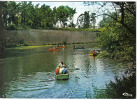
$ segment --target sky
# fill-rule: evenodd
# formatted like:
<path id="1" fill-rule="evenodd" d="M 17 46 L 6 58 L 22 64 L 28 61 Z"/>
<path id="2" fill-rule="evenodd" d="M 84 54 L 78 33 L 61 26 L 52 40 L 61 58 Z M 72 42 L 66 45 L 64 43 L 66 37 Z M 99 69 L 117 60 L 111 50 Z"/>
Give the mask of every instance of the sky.
<path id="1" fill-rule="evenodd" d="M 51 8 L 58 7 L 62 5 L 64 6 L 68 6 L 72 8 L 76 8 L 76 14 L 74 16 L 74 22 L 76 25 L 76 21 L 78 17 L 78 16 L 86 11 L 90 11 L 92 13 L 96 11 L 97 10 L 97 6 L 90 6 L 92 5 L 88 6 L 84 5 L 85 4 L 81 1 L 79 2 L 75 1 L 75 2 L 72 1 L 70 2 L 71 1 L 67 2 L 63 1 L 65 2 L 54 2 L 56 1 L 52 2 L 47 2 L 41 1 L 43 2 L 38 2 L 34 1 L 36 2 L 31 2 L 35 5 L 39 3 L 40 5 L 40 6 L 44 4 L 50 6 Z M 96 18 L 96 26 L 98 26 L 98 24 L 102 19 L 101 15 L 100 17 Z"/>

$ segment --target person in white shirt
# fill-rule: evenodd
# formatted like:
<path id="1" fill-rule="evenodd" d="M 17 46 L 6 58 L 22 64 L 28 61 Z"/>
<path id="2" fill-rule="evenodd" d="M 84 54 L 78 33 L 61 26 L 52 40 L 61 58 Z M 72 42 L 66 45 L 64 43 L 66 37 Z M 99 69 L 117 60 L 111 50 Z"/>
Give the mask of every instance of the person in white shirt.
<path id="1" fill-rule="evenodd" d="M 63 72 L 63 69 L 65 68 L 61 67 L 60 66 L 59 73 L 60 74 L 64 73 Z"/>
<path id="2" fill-rule="evenodd" d="M 62 62 L 57 66 L 63 67 L 63 62 Z"/>

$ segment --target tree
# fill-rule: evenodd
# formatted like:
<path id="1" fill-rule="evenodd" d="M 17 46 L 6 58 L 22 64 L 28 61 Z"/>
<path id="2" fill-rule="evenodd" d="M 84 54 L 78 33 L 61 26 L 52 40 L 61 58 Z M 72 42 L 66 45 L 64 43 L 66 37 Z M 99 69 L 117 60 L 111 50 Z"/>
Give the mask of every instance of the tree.
<path id="1" fill-rule="evenodd" d="M 89 26 L 90 22 L 90 16 L 88 11 L 85 11 L 84 14 L 82 14 L 78 17 L 77 22 L 78 25 L 79 23 L 81 27 L 85 28 L 89 28 L 90 24 Z"/>
<path id="2" fill-rule="evenodd" d="M 20 8 L 21 16 L 21 25 L 24 25 L 25 27 L 26 23 L 26 19 L 27 17 L 26 12 L 28 11 L 27 2 L 25 1 L 24 0 L 21 4 L 21 10 Z"/>
<path id="3" fill-rule="evenodd" d="M 69 11 L 69 17 L 70 27 L 75 27 L 74 23 L 73 22 L 73 17 L 76 12 L 76 9 L 75 9 L 68 7 Z"/>
<path id="4" fill-rule="evenodd" d="M 4 21 L 2 21 L 3 7 L 4 2 L 0 2 L 0 58 L 1 58 L 5 57 L 5 53 L 4 44 L 4 36 L 3 27 L 3 23 L 2 22 Z"/>
<path id="5" fill-rule="evenodd" d="M 57 18 L 60 23 L 60 25 L 61 23 L 64 28 L 66 24 L 67 26 L 67 20 L 68 22 L 70 18 L 71 21 L 73 16 L 76 12 L 75 13 L 75 9 L 73 9 L 67 6 L 59 6 L 56 11 L 57 13 Z"/>
<path id="6" fill-rule="evenodd" d="M 12 25 L 17 26 L 18 26 L 18 14 L 19 10 L 18 7 L 19 9 L 19 4 L 14 3 L 16 2 L 10 1 L 8 2 L 3 2 L 3 23 L 4 27 L 7 27 Z"/>
<path id="7" fill-rule="evenodd" d="M 46 6 L 45 4 L 41 6 L 40 10 L 41 22 L 41 26 L 46 28 L 47 27 L 52 27 L 53 25 L 53 19 L 52 21 L 53 17 L 53 14 L 52 9 L 48 6 Z"/>
<path id="8" fill-rule="evenodd" d="M 95 16 L 97 14 L 93 13 L 89 14 L 89 11 L 85 11 L 83 14 L 79 15 L 79 17 L 77 19 L 77 24 L 81 27 L 86 28 L 93 27 L 95 30 L 95 25 L 96 21 Z"/>
<path id="9" fill-rule="evenodd" d="M 97 8 L 96 7 L 97 11 L 95 12 L 96 14 L 96 16 L 94 17 L 103 16 L 103 15 L 111 17 L 112 19 L 119 23 L 124 27 L 128 30 L 126 31 L 132 32 L 130 33 L 135 34 L 136 30 L 135 26 L 134 28 L 129 27 L 131 26 L 127 24 L 129 23 L 126 23 L 125 21 L 125 17 L 132 17 L 135 21 L 136 19 L 136 3 L 134 2 L 85 2 L 83 3 L 89 6 L 92 5 L 93 7 L 93 5 L 97 6 L 97 5 L 101 7 Z M 108 8 L 108 6 L 113 7 L 111 8 L 115 10 L 114 11 L 110 11 Z M 111 16 L 113 12 L 116 12 L 117 15 L 114 17 L 115 16 Z M 121 16 L 119 19 L 118 16 Z M 103 11 L 101 10 L 104 9 Z"/>
<path id="10" fill-rule="evenodd" d="M 91 16 L 91 20 L 93 24 L 92 27 L 93 25 L 93 29 L 95 29 L 96 19 L 95 14 L 96 16 L 96 13 L 92 13 Z"/>
<path id="11" fill-rule="evenodd" d="M 135 4 L 133 1 L 132 3 L 126 2 L 114 2 L 111 4 L 115 5 L 115 12 L 111 13 L 112 14 L 108 13 L 101 14 L 109 17 L 105 17 L 104 20 L 101 21 L 100 24 L 101 27 L 105 28 L 104 32 L 101 32 L 100 35 L 99 39 L 101 46 L 102 47 L 107 50 L 110 54 L 111 58 L 120 59 L 124 60 L 125 61 L 133 62 L 133 65 L 135 65 L 136 59 L 136 54 L 135 56 L 136 50 L 136 25 L 135 8 Z"/>

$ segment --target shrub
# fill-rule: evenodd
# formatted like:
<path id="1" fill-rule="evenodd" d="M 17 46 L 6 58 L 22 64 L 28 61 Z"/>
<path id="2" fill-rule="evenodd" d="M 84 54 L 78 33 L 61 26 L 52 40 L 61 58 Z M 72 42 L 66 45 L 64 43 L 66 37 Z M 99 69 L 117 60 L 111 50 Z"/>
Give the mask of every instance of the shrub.
<path id="1" fill-rule="evenodd" d="M 103 98 L 107 98 L 120 99 L 132 99 L 134 98 L 135 100 L 136 96 L 136 76 L 134 73 L 132 76 L 126 77 L 123 76 L 122 78 L 115 77 L 115 82 L 111 81 L 110 82 L 109 84 L 106 84 L 106 90 L 96 94 L 96 98 L 102 98 L 102 94 L 103 96 Z M 133 96 L 124 96 L 123 93 L 133 94 L 131 95 Z"/>
<path id="2" fill-rule="evenodd" d="M 17 29 L 15 25 L 13 24 L 11 25 L 10 25 L 5 29 L 10 30 L 16 30 Z"/>

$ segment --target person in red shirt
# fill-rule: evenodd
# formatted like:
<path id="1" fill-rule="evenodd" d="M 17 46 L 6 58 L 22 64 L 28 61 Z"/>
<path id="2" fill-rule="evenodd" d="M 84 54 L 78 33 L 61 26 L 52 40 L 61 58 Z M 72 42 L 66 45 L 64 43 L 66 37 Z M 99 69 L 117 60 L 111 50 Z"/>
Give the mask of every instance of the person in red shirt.
<path id="1" fill-rule="evenodd" d="M 56 68 L 55 73 L 55 74 L 59 74 L 59 72 L 60 66 Z"/>
<path id="2" fill-rule="evenodd" d="M 94 49 L 93 54 L 95 54 L 95 50 Z"/>
<path id="3" fill-rule="evenodd" d="M 55 71 L 55 74 L 59 74 L 59 71 L 62 66 L 63 66 L 63 62 L 61 62 L 58 66 Z"/>

